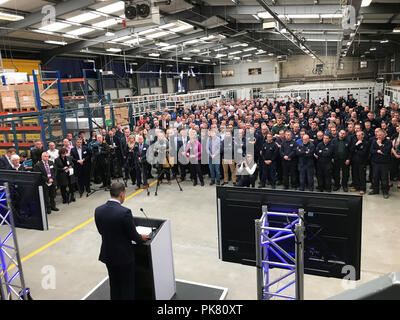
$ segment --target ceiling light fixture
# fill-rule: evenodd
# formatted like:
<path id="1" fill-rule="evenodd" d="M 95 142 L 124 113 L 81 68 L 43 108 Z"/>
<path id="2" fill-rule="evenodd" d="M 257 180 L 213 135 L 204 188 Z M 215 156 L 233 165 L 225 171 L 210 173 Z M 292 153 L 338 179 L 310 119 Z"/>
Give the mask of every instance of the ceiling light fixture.
<path id="1" fill-rule="evenodd" d="M 46 40 L 45 42 L 44 40 L 45 43 L 50 44 L 60 45 L 64 46 L 68 44 L 67 42 L 61 41 Z"/>

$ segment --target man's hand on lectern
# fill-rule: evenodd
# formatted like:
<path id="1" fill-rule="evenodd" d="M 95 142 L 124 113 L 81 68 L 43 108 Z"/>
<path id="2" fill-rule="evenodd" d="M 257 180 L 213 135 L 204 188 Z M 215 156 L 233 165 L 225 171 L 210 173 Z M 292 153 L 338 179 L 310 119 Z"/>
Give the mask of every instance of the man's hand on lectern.
<path id="1" fill-rule="evenodd" d="M 142 236 L 141 234 L 141 236 L 143 240 L 144 241 L 148 241 L 149 237 L 148 236 L 143 234 Z"/>

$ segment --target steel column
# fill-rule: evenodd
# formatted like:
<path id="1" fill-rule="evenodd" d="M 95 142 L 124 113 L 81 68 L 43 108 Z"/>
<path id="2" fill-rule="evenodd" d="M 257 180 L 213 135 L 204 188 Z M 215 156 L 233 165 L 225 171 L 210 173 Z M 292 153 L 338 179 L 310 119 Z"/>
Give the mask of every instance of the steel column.
<path id="1" fill-rule="evenodd" d="M 41 138 L 43 142 L 44 148 L 44 150 L 47 150 L 46 131 L 44 122 L 43 117 L 41 102 L 40 93 L 38 83 L 37 75 L 35 74 L 35 70 L 32 70 L 33 80 L 34 81 L 35 95 L 37 106 L 39 113 L 39 119 L 41 127 Z"/>

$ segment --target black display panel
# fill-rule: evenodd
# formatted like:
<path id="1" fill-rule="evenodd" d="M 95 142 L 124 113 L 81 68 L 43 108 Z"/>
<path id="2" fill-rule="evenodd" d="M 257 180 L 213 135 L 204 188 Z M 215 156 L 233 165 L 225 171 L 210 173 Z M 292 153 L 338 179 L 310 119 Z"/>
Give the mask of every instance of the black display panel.
<path id="1" fill-rule="evenodd" d="M 219 186 L 217 190 L 218 224 L 219 238 L 219 256 L 223 261 L 255 265 L 255 220 L 260 219 L 262 215 L 262 206 L 267 205 L 270 211 L 295 212 L 301 207 L 306 211 L 305 220 L 306 231 L 304 256 L 305 262 L 305 273 L 314 275 L 341 278 L 345 276 L 342 272 L 344 266 L 349 265 L 354 267 L 356 274 L 356 280 L 360 280 L 361 252 L 362 209 L 362 197 L 354 195 L 332 194 L 325 193 L 243 188 L 227 187 Z M 269 219 L 270 226 L 282 227 L 285 221 L 279 216 Z M 289 239 L 280 244 L 285 249 L 294 251 L 294 239 Z"/>
<path id="2" fill-rule="evenodd" d="M 39 193 L 39 187 L 41 183 L 41 173 L 35 172 L 29 172 L 9 170 L 0 170 L 0 184 L 2 185 L 6 182 L 8 182 L 10 191 L 10 196 L 13 208 L 15 226 L 19 228 L 42 230 L 48 230 L 47 215 L 42 210 L 44 207 L 41 202 L 41 196 Z M 0 207 L 0 211 L 5 209 Z"/>

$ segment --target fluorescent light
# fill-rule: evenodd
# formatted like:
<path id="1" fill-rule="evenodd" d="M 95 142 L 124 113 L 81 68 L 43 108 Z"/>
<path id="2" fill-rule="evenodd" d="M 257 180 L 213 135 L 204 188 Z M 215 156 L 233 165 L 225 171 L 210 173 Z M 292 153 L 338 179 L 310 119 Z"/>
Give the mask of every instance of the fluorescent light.
<path id="1" fill-rule="evenodd" d="M 205 59 L 204 58 L 203 62 L 211 62 L 211 60 Z"/>
<path id="2" fill-rule="evenodd" d="M 62 45 L 64 46 L 68 44 L 67 42 L 59 41 L 47 40 L 43 42 L 45 42 L 45 43 L 58 45 Z"/>
<path id="3" fill-rule="evenodd" d="M 240 60 L 242 58 L 238 57 L 234 57 L 234 60 Z"/>
<path id="4" fill-rule="evenodd" d="M 91 28 L 83 27 L 84 28 L 80 28 L 67 32 L 67 34 L 76 35 L 81 35 L 89 33 L 95 31 L 95 30 Z"/>
<path id="5" fill-rule="evenodd" d="M 257 13 L 257 16 L 262 19 L 266 19 L 273 18 L 269 12 L 265 11 L 266 12 L 261 12 Z"/>
<path id="6" fill-rule="evenodd" d="M 214 51 L 219 52 L 219 51 L 223 51 L 229 49 L 226 47 L 221 47 L 223 48 L 214 49 Z"/>
<path id="7" fill-rule="evenodd" d="M 163 47 L 161 50 L 166 51 L 170 49 L 173 49 L 177 47 L 177 45 L 171 45 L 167 47 Z"/>
<path id="8" fill-rule="evenodd" d="M 162 42 L 158 42 L 160 43 L 156 43 L 156 45 L 162 47 L 166 47 L 170 46 L 170 44 Z"/>
<path id="9" fill-rule="evenodd" d="M 154 57 L 158 57 L 161 55 L 158 53 L 150 53 L 149 56 Z"/>
<path id="10" fill-rule="evenodd" d="M 171 23 L 164 25 L 160 26 L 160 28 L 164 29 L 168 29 L 172 28 L 176 26 L 176 23 Z"/>
<path id="11" fill-rule="evenodd" d="M 339 18 L 343 18 L 343 14 L 322 14 L 321 13 L 320 18 L 328 19 Z"/>
<path id="12" fill-rule="evenodd" d="M 260 21 L 261 19 L 258 15 L 254 14 L 252 15 L 256 20 Z"/>
<path id="13" fill-rule="evenodd" d="M 125 43 L 123 44 L 127 44 L 129 45 L 134 44 L 139 45 L 140 40 L 144 40 L 143 39 L 137 38 L 133 39 L 123 42 Z"/>
<path id="14" fill-rule="evenodd" d="M 370 5 L 372 1 L 373 0 L 362 0 L 361 7 L 366 7 Z"/>
<path id="15" fill-rule="evenodd" d="M 112 40 L 115 41 L 116 41 L 116 42 L 125 40 L 131 38 L 131 36 L 125 36 Z"/>
<path id="16" fill-rule="evenodd" d="M 167 35 L 171 33 L 168 31 L 162 31 L 146 36 L 147 39 L 153 39 L 162 37 Z"/>
<path id="17" fill-rule="evenodd" d="M 246 48 L 242 50 L 245 52 L 247 52 L 257 50 L 257 48 L 255 47 L 249 47 L 251 48 Z"/>
<path id="18" fill-rule="evenodd" d="M 115 35 L 115 33 L 109 31 L 107 32 L 106 32 L 105 36 L 108 37 L 116 36 Z"/>
<path id="19" fill-rule="evenodd" d="M 347 46 L 350 46 L 352 42 L 350 41 L 348 41 L 347 44 Z"/>
<path id="20" fill-rule="evenodd" d="M 375 46 L 374 48 L 370 48 L 369 50 L 372 51 L 376 51 L 376 50 Z"/>
<path id="21" fill-rule="evenodd" d="M 388 43 L 390 41 L 388 40 L 383 40 L 379 42 L 383 44 L 384 43 Z"/>
<path id="22" fill-rule="evenodd" d="M 104 28 L 117 24 L 118 24 L 118 20 L 116 19 L 110 19 L 103 21 L 102 21 L 91 25 L 94 27 L 103 28 Z"/>
<path id="23" fill-rule="evenodd" d="M 76 16 L 66 19 L 66 20 L 71 22 L 80 23 L 84 22 L 98 18 L 99 18 L 99 15 L 96 14 L 91 12 L 87 12 L 87 13 L 80 14 Z"/>
<path id="24" fill-rule="evenodd" d="M 105 50 L 108 52 L 120 52 L 123 50 L 119 48 L 109 48 Z"/>
<path id="25" fill-rule="evenodd" d="M 78 37 L 74 35 L 64 34 L 63 33 L 63 37 L 67 38 L 78 39 Z"/>
<path id="26" fill-rule="evenodd" d="M 101 8 L 100 8 L 96 10 L 104 13 L 108 13 L 108 14 L 123 10 L 125 9 L 125 5 L 124 1 L 119 1 L 115 3 L 113 3 L 111 4 Z"/>
<path id="27" fill-rule="evenodd" d="M 231 53 L 228 53 L 232 55 L 238 54 L 243 52 L 239 50 L 240 51 L 236 51 Z"/>
<path id="28" fill-rule="evenodd" d="M 277 17 L 281 18 L 296 19 L 318 19 L 320 18 L 319 14 L 290 14 L 286 15 L 280 15 Z"/>
<path id="29" fill-rule="evenodd" d="M 242 58 L 248 57 L 253 55 L 251 54 L 245 54 L 247 55 L 243 55 Z"/>
<path id="30" fill-rule="evenodd" d="M 200 53 L 202 51 L 198 49 L 194 49 L 189 52 L 197 53 Z"/>
<path id="31" fill-rule="evenodd" d="M 51 31 L 58 31 L 64 29 L 68 27 L 70 27 L 70 25 L 66 23 L 59 22 L 55 22 L 55 23 L 48 24 L 43 26 L 39 28 L 40 30 Z"/>
<path id="32" fill-rule="evenodd" d="M 138 35 L 144 35 L 156 32 L 159 30 L 156 28 L 152 28 L 150 29 L 149 29 L 139 32 Z"/>
<path id="33" fill-rule="evenodd" d="M 23 20 L 24 18 L 24 16 L 13 14 L 8 13 L 4 12 L 0 12 L 0 20 L 15 21 Z"/>
<path id="34" fill-rule="evenodd" d="M 36 30 L 32 30 L 35 32 L 44 34 L 53 35 L 54 33 L 55 32 L 47 31 L 38 29 L 34 29 Z"/>
<path id="35" fill-rule="evenodd" d="M 190 25 L 182 25 L 184 26 L 180 26 L 175 28 L 170 29 L 171 32 L 180 32 L 185 31 L 194 27 Z"/>
<path id="36" fill-rule="evenodd" d="M 216 58 L 220 58 L 228 56 L 225 54 L 218 54 L 217 53 Z"/>
<path id="37" fill-rule="evenodd" d="M 272 56 L 274 55 L 274 53 L 270 53 L 267 55 Z"/>
<path id="38" fill-rule="evenodd" d="M 392 32 L 395 33 L 400 33 L 400 27 L 396 27 L 398 28 L 394 28 Z"/>
<path id="39" fill-rule="evenodd" d="M 182 60 L 184 60 L 189 61 L 193 59 L 189 57 L 188 57 L 183 57 Z"/>

